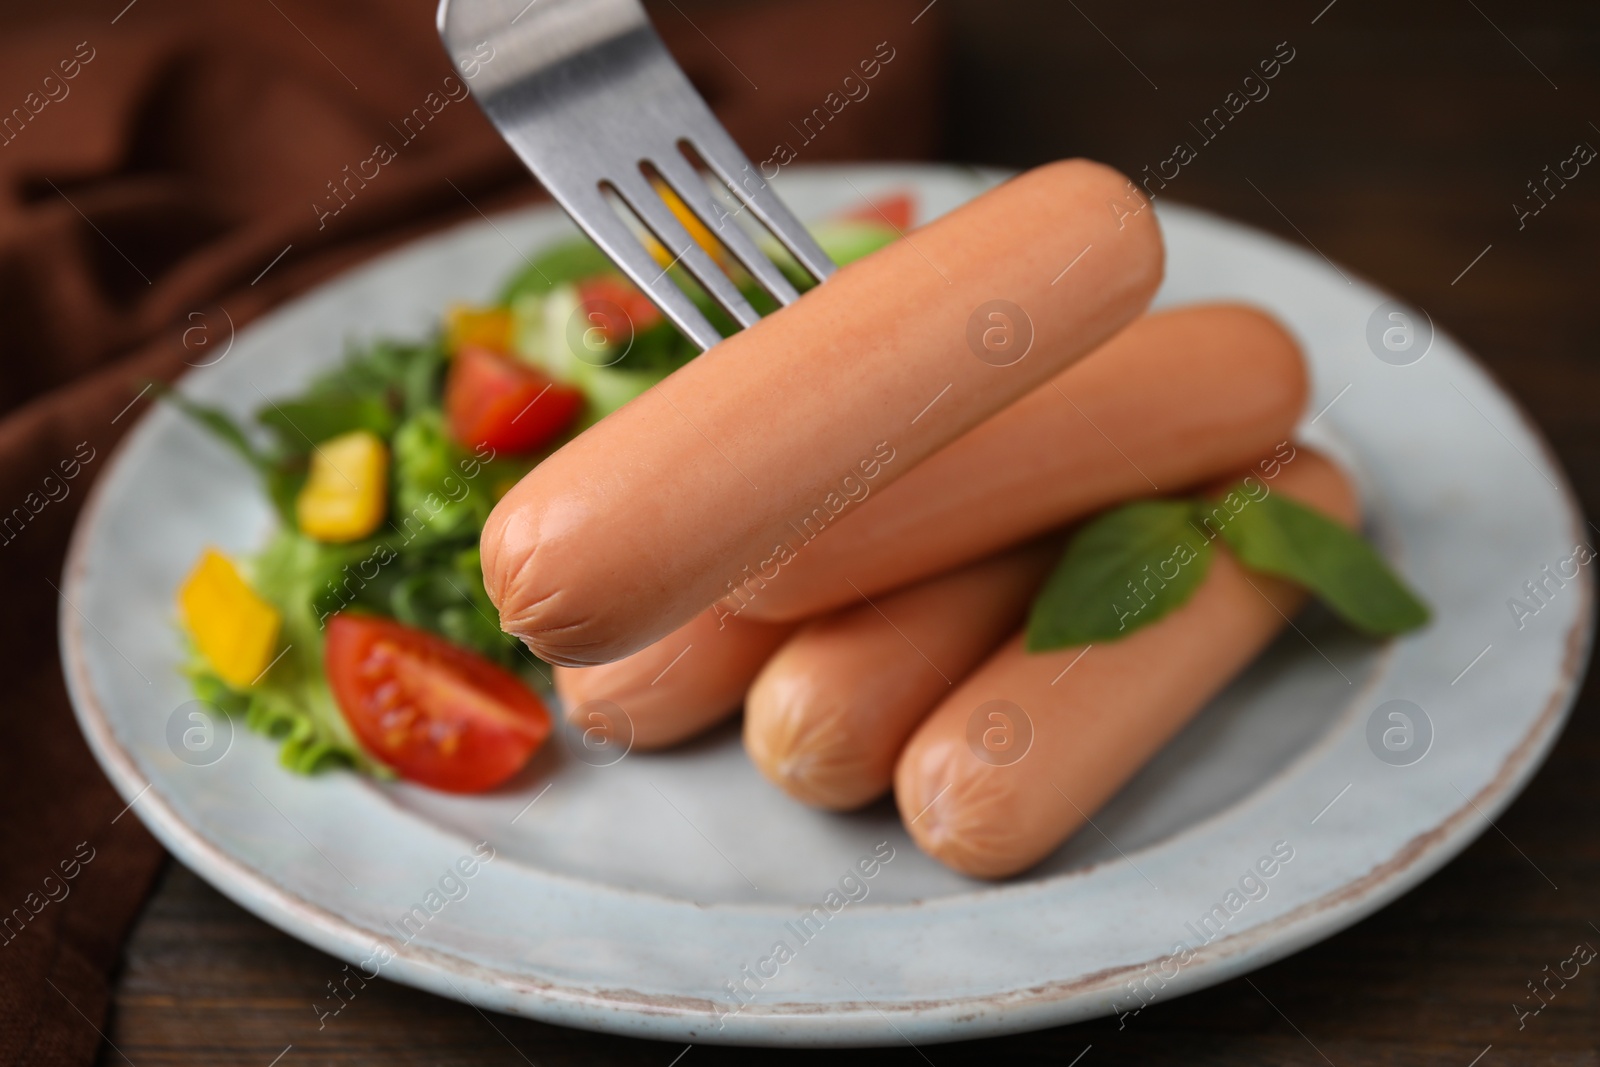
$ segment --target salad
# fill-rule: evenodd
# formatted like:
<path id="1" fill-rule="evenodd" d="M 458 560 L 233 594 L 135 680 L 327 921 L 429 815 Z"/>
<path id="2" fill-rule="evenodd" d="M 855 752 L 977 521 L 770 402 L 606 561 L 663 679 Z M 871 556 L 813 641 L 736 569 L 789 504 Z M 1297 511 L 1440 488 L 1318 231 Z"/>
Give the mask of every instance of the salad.
<path id="1" fill-rule="evenodd" d="M 589 241 L 576 240 L 547 249 L 512 276 L 492 303 L 450 307 L 433 337 L 414 340 L 375 340 L 357 347 L 299 394 L 265 402 L 248 425 L 168 388 L 162 393 L 253 469 L 278 521 L 260 550 L 237 559 L 208 547 L 178 589 L 178 616 L 188 650 L 184 672 L 196 696 L 279 742 L 281 764 L 303 774 L 337 766 L 453 792 L 486 791 L 515 775 L 551 731 L 548 670 L 519 641 L 502 632 L 481 577 L 478 539 L 492 506 L 521 476 L 567 441 L 694 358 L 697 351 Z M 893 241 L 910 217 L 910 203 L 902 196 L 814 228 L 819 243 L 841 264 Z M 776 307 L 680 203 L 673 206 L 699 242 L 723 264 L 756 309 L 765 315 Z M 662 248 L 649 242 L 659 262 L 725 335 L 736 328 Z M 774 247 L 768 250 L 800 289 L 810 283 L 801 269 Z"/>

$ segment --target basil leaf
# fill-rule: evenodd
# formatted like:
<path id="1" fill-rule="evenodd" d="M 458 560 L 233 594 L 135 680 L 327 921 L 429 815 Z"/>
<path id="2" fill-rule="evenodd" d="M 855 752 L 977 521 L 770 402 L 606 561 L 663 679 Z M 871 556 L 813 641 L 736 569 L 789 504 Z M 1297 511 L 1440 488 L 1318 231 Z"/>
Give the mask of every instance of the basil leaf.
<path id="1" fill-rule="evenodd" d="M 1079 529 L 1032 605 L 1026 629 L 1026 650 L 1037 652 L 1117 639 L 1161 618 L 1188 601 L 1207 574 L 1212 545 L 1191 526 L 1194 504 L 1185 501 L 1137 501 L 1099 516 Z"/>
<path id="2" fill-rule="evenodd" d="M 1222 530 L 1222 535 L 1243 564 L 1253 570 L 1289 579 L 1309 589 L 1350 625 L 1370 636 L 1384 637 L 1416 629 L 1429 621 L 1429 610 L 1397 577 L 1373 548 L 1359 535 L 1322 514 L 1275 493 L 1245 507 Z"/>

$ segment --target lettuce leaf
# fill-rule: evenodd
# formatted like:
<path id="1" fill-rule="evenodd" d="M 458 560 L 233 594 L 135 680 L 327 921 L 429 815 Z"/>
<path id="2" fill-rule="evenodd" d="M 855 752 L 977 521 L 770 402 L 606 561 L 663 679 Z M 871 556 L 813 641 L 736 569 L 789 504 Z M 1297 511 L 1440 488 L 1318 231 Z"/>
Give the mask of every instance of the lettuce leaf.
<path id="1" fill-rule="evenodd" d="M 328 684 L 324 665 L 322 624 L 315 607 L 316 593 L 332 582 L 345 562 L 348 548 L 322 545 L 285 528 L 272 538 L 262 552 L 247 562 L 253 588 L 281 612 L 284 651 L 255 686 L 236 690 L 214 674 L 195 653 L 185 671 L 198 698 L 210 702 L 255 731 L 280 741 L 280 763 L 299 773 L 311 773 L 329 766 L 348 766 L 383 777 L 392 773 L 360 748 L 338 708 Z"/>

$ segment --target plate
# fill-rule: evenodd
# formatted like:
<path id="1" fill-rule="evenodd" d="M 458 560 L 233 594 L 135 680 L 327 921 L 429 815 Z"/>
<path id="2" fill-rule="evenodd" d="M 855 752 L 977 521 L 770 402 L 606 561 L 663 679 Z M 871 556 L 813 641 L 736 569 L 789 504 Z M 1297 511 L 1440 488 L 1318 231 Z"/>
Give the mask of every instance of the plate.
<path id="1" fill-rule="evenodd" d="M 179 859 L 256 915 L 351 965 L 328 975 L 376 974 L 480 1006 L 573 1026 L 679 1041 L 807 1046 L 924 1043 L 1020 1031 L 1137 1009 L 1260 967 L 1348 926 L 1424 879 L 1474 839 L 1529 779 L 1559 732 L 1589 651 L 1593 591 L 1583 523 L 1556 460 L 1518 408 L 1422 309 L 1407 308 L 1312 252 L 1190 208 L 1161 205 L 1170 258 L 1159 304 L 1234 298 L 1270 308 L 1304 340 L 1315 382 L 1305 433 L 1336 450 L 1361 482 L 1372 536 L 1436 610 L 1428 629 L 1388 645 L 1364 642 L 1313 611 L 1223 693 L 1074 839 L 1033 872 L 1002 885 L 968 881 L 915 849 L 887 803 L 848 817 L 802 809 L 766 784 L 744 757 L 732 725 L 681 749 L 595 766 L 552 742 L 512 786 L 488 797 L 453 797 L 341 773 L 299 779 L 277 766 L 274 744 L 227 723 L 195 721 L 179 667 L 173 591 L 204 544 L 242 551 L 258 546 L 273 519 L 245 469 L 170 409 L 150 409 L 109 461 L 75 530 L 62 587 L 59 639 L 77 716 L 102 766 L 135 812 Z M 455 228 L 352 271 L 241 331 L 227 357 L 186 376 L 184 389 L 241 415 L 335 362 L 348 339 L 424 334 L 451 300 L 485 300 L 526 253 L 575 232 L 555 209 L 542 208 Z M 786 171 L 780 192 L 803 218 L 859 208 L 861 198 L 911 189 L 924 219 L 951 209 L 1003 176 L 945 167 L 860 167 Z M 197 723 L 215 732 L 203 758 L 170 739 Z M 861 859 L 877 855 L 870 880 L 851 875 Z"/>

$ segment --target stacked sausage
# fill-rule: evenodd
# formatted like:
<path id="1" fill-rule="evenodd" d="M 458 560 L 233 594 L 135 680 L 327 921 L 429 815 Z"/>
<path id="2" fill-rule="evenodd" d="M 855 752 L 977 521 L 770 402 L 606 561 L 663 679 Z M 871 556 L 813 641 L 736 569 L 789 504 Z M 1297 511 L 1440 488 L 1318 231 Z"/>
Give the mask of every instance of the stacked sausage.
<path id="1" fill-rule="evenodd" d="M 842 811 L 893 792 L 909 831 L 922 849 L 965 874 L 999 878 L 1033 865 L 1067 837 L 1272 638 L 1299 601 L 1293 587 L 1247 576 L 1222 553 L 1189 604 L 1118 642 L 1039 654 L 1024 652 L 1020 629 L 1030 601 L 1060 552 L 1065 525 L 1127 499 L 1226 485 L 1288 439 L 1306 397 L 1305 364 L 1292 338 L 1265 314 L 1237 305 L 1199 305 L 1141 316 L 1161 277 L 1162 249 L 1153 213 L 1121 211 L 1127 180 L 1100 165 L 1071 160 L 1027 173 L 841 272 L 794 304 L 727 340 L 541 463 L 499 504 L 482 536 L 485 582 L 505 626 L 551 663 L 569 716 L 608 701 L 627 714 L 636 747 L 662 747 L 693 736 L 745 705 L 745 747 L 764 775 L 801 802 Z M 1352 490 L 1333 465 L 1301 448 L 1274 488 L 1348 523 L 1356 518 Z M 998 730 L 1024 749 L 998 760 L 973 730 Z"/>

